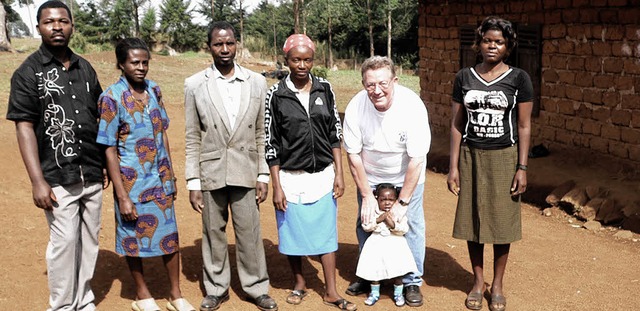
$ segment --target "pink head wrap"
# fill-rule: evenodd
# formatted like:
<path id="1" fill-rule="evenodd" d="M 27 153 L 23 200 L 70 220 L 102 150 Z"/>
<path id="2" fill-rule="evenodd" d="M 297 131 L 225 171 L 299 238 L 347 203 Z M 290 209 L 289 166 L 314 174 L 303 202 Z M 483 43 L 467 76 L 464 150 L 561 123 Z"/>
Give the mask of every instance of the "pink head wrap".
<path id="1" fill-rule="evenodd" d="M 313 51 L 315 52 L 315 45 L 311 39 L 307 36 L 303 34 L 293 34 L 287 38 L 283 47 L 283 52 L 287 55 L 288 51 L 295 47 L 300 46 L 305 46 L 309 48 Z"/>

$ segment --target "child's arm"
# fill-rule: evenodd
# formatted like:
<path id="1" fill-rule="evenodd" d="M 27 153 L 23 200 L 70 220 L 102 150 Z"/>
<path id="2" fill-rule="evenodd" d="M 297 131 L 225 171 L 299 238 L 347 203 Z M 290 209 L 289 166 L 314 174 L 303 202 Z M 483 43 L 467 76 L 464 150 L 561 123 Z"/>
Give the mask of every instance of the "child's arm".
<path id="1" fill-rule="evenodd" d="M 396 235 L 403 235 L 407 233 L 409 229 L 408 222 L 406 215 L 396 222 L 394 227 L 392 228 L 391 226 L 389 227 L 391 232 Z"/>

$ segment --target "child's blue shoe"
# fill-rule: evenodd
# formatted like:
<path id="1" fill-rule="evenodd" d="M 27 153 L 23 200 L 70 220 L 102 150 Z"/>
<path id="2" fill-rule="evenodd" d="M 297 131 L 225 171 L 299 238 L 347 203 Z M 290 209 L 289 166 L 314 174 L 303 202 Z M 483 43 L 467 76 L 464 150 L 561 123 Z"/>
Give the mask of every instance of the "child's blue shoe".
<path id="1" fill-rule="evenodd" d="M 375 294 L 371 294 L 364 300 L 365 305 L 372 306 L 379 300 L 379 296 L 373 295 Z"/>
<path id="2" fill-rule="evenodd" d="M 405 305 L 405 301 L 404 296 L 400 293 L 401 294 L 394 295 L 393 299 L 395 303 L 395 305 L 399 307 Z"/>

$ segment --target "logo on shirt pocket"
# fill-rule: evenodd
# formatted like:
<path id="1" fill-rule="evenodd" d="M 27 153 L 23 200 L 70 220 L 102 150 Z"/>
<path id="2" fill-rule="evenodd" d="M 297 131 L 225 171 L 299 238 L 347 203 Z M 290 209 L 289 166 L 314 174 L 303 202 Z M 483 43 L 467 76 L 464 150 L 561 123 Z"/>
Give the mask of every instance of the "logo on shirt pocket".
<path id="1" fill-rule="evenodd" d="M 317 99 L 316 97 L 315 104 L 315 105 L 320 106 L 322 106 L 324 104 L 322 99 L 318 97 Z"/>

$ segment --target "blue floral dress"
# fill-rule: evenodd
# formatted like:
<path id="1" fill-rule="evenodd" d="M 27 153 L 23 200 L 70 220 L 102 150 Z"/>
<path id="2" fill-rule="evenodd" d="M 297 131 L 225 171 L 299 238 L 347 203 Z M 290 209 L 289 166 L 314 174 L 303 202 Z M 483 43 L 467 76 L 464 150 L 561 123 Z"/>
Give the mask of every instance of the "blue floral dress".
<path id="1" fill-rule="evenodd" d="M 130 198 L 136 206 L 138 217 L 137 221 L 123 221 L 120 216 L 117 200 L 115 200 L 116 236 L 116 252 L 121 255 L 137 257 L 154 257 L 178 252 L 179 242 L 173 200 L 175 185 L 169 155 L 164 145 L 163 136 L 169 125 L 169 120 L 163 105 L 162 96 L 159 86 L 153 81 L 145 80 L 147 86 L 148 104 L 134 98 L 124 75 L 114 84 L 108 87 L 101 95 L 98 102 L 100 117 L 97 142 L 104 145 L 117 147 L 120 164 L 120 175 Z"/>

